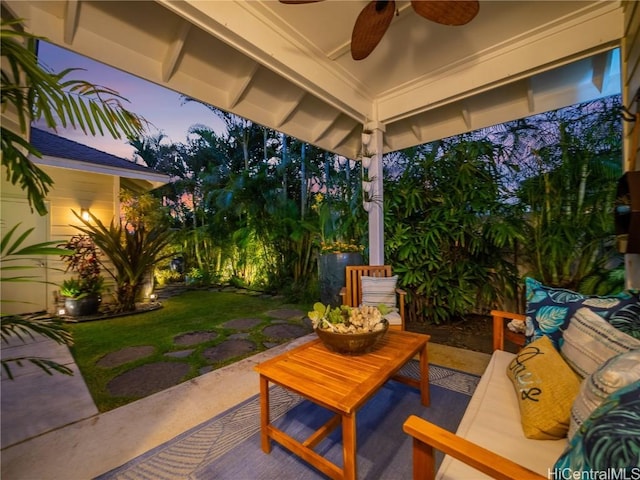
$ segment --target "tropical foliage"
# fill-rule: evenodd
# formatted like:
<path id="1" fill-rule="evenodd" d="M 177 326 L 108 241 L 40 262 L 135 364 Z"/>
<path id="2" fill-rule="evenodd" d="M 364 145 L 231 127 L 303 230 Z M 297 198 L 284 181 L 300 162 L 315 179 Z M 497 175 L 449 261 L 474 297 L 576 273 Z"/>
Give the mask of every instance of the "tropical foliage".
<path id="1" fill-rule="evenodd" d="M 521 301 L 521 278 L 529 275 L 548 285 L 569 288 L 588 294 L 618 292 L 624 288 L 624 272 L 621 255 L 615 250 L 613 210 L 617 180 L 622 173 L 620 100 L 617 96 L 508 123 L 455 138 L 447 139 L 390 156 L 387 160 L 385 203 L 385 230 L 388 257 L 409 295 L 409 312 L 414 318 L 440 322 L 499 305 L 504 297 Z"/>
<path id="2" fill-rule="evenodd" d="M 186 145 L 168 143 L 158 136 L 148 139 L 140 138 L 131 142 L 148 164 L 172 176 L 176 180 L 156 193 L 169 208 L 177 231 L 174 253 L 184 258 L 189 281 L 200 284 L 209 279 L 257 289 L 313 298 L 317 282 L 317 256 L 321 238 L 319 213 L 313 207 L 315 192 L 324 192 L 334 216 L 346 219 L 352 232 L 360 225 L 357 241 L 361 241 L 366 228 L 366 213 L 359 207 L 358 194 L 359 178 L 342 165 L 335 156 L 235 116 L 212 109 L 223 121 L 227 129 L 225 133 L 217 133 L 201 125 L 193 126 Z"/>
<path id="3" fill-rule="evenodd" d="M 575 290 L 589 286 L 582 281 L 604 267 L 609 270 L 623 261 L 614 248 L 613 207 L 615 199 L 617 180 L 621 175 L 621 127 L 619 119 L 619 104 L 612 98 L 607 101 L 589 104 L 582 107 L 545 114 L 537 125 L 538 139 L 546 142 L 531 145 L 526 165 L 531 173 L 520 185 L 516 193 L 520 205 L 527 216 L 524 233 L 527 241 L 520 244 L 530 269 L 527 273 L 546 284 Z"/>
<path id="4" fill-rule="evenodd" d="M 73 252 L 63 256 L 61 258 L 67 265 L 65 272 L 71 271 L 77 273 L 77 277 L 70 278 L 64 280 L 60 290 L 62 296 L 79 299 L 91 294 L 100 294 L 103 288 L 104 279 L 100 273 L 100 267 L 99 258 L 100 252 L 91 238 L 85 235 L 75 235 L 68 242 L 58 245 L 66 250 Z"/>
<path id="5" fill-rule="evenodd" d="M 500 152 L 499 146 L 488 141 L 474 141 L 464 136 L 430 144 L 405 153 L 406 161 L 402 172 L 386 184 L 385 205 L 386 256 L 401 279 L 400 284 L 410 295 L 408 312 L 411 319 L 426 319 L 438 323 L 460 317 L 474 310 L 477 305 L 494 305 L 516 280 L 515 268 L 505 253 L 519 237 L 518 228 L 502 201 L 502 179 L 497 168 L 497 159 Z"/>
<path id="6" fill-rule="evenodd" d="M 573 287 L 583 291 L 619 288 L 620 271 L 611 272 L 619 257 L 613 249 L 613 225 L 610 214 L 613 188 L 620 173 L 620 130 L 617 118 L 619 97 L 574 107 L 385 155 L 385 262 L 392 264 L 408 294 L 410 320 L 443 322 L 500 305 L 505 298 L 521 298 L 520 278 L 524 272 L 550 285 Z M 159 136 L 134 142 L 147 163 L 177 178 L 161 192 L 179 231 L 173 251 L 185 259 L 187 276 L 195 284 L 224 281 L 247 287 L 282 292 L 314 300 L 318 297 L 316 260 L 319 253 L 367 249 L 367 215 L 361 205 L 363 173 L 353 168 L 357 164 L 212 108 L 212 112 L 222 118 L 228 130 L 219 134 L 201 125 L 193 127 L 187 144 L 170 144 Z"/>
<path id="7" fill-rule="evenodd" d="M 109 226 L 105 226 L 96 216 L 90 213 L 90 219 L 85 220 L 77 213 L 73 212 L 78 220 L 84 225 L 75 227 L 89 237 L 108 259 L 109 264 L 97 258 L 106 271 L 112 276 L 116 283 L 116 291 L 117 311 L 135 311 L 135 303 L 145 278 L 156 263 L 169 256 L 169 253 L 163 253 L 164 248 L 170 243 L 173 233 L 162 226 L 154 226 L 150 228 L 142 221 L 135 224 L 112 220 Z"/>

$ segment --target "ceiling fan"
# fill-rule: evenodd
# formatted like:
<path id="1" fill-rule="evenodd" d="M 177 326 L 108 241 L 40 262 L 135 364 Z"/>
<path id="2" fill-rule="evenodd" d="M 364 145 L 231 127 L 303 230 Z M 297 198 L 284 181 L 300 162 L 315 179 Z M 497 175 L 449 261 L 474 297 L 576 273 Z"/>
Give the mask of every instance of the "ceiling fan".
<path id="1" fill-rule="evenodd" d="M 387 30 L 396 11 L 395 0 L 373 0 L 359 14 L 354 25 L 351 42 L 351 52 L 353 60 L 361 60 L 365 58 L 374 50 Z M 422 17 L 440 24 L 454 26 L 463 25 L 471 21 L 477 14 L 479 10 L 479 0 L 412 0 L 411 4 L 414 11 Z M 316 3 L 324 0 L 279 0 L 285 4 L 299 4 Z"/>

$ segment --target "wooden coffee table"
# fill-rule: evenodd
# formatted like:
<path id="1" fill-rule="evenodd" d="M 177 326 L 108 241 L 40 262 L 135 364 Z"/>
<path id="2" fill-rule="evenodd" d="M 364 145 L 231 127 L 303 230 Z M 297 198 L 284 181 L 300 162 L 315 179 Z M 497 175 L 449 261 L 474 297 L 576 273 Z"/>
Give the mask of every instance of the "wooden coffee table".
<path id="1" fill-rule="evenodd" d="M 406 331 L 389 330 L 373 352 L 355 356 L 333 353 L 324 346 L 318 338 L 256 366 L 260 379 L 261 407 L 261 448 L 266 454 L 271 452 L 271 439 L 276 441 L 333 479 L 357 479 L 356 450 L 356 412 L 391 378 L 416 387 L 420 390 L 422 404 L 428 406 L 430 401 L 429 392 L 427 346 L 430 336 Z M 334 417 L 303 442 L 294 439 L 270 423 L 269 394 L 269 381 L 299 394 L 309 400 L 336 413 Z M 342 469 L 312 450 L 338 425 L 342 425 L 343 451 L 343 465 Z M 420 362 L 420 380 L 397 375 L 402 366 L 419 353 Z"/>

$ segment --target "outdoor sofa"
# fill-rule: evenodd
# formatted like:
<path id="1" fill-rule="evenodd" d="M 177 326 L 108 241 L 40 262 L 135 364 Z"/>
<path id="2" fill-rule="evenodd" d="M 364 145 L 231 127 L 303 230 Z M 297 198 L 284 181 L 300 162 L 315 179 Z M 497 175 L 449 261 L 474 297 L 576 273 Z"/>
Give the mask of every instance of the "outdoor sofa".
<path id="1" fill-rule="evenodd" d="M 527 315 L 493 311 L 494 352 L 455 434 L 416 416 L 410 416 L 404 424 L 404 431 L 413 437 L 413 465 L 414 479 L 454 480 L 488 478 L 509 479 L 640 478 L 640 298 L 637 291 L 628 291 L 616 296 L 605 297 L 585 296 L 570 291 L 546 287 L 527 278 Z M 505 336 L 523 345 L 517 354 L 504 351 Z M 447 454 L 435 473 L 435 449 Z"/>

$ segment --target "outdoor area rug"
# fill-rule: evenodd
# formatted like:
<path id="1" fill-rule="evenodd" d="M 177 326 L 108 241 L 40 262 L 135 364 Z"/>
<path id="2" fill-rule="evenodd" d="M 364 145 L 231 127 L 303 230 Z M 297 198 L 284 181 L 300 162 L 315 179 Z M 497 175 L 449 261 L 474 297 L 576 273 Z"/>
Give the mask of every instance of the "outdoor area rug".
<path id="1" fill-rule="evenodd" d="M 99 480 L 115 479 L 120 480 L 218 479 L 239 480 L 312 480 L 326 478 L 323 474 L 272 440 L 271 454 L 262 453 L 260 441 L 260 401 L 257 395 L 111 471 L 99 476 Z M 403 422 L 412 414 L 418 415 L 451 431 L 455 431 L 479 380 L 477 376 L 430 364 L 431 406 L 426 408 L 420 404 L 419 390 L 391 380 L 357 413 L 357 458 L 358 478 L 375 480 L 412 478 L 412 439 L 402 431 Z M 332 416 L 331 412 L 275 385 L 270 391 L 271 417 L 275 425 L 301 442 Z M 315 451 L 342 467 L 341 431 L 339 427 L 316 447 Z M 411 361 L 401 372 L 418 378 L 419 369 L 417 361 Z M 441 463 L 442 455 L 438 451 L 437 464 Z"/>

